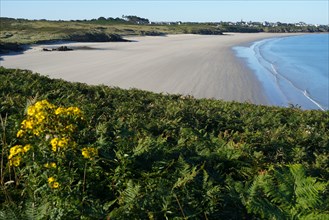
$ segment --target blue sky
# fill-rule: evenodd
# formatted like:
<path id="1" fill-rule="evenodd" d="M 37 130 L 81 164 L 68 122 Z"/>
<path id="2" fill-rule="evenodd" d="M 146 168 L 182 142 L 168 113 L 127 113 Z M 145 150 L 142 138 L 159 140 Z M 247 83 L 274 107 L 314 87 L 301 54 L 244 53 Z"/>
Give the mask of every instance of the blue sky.
<path id="1" fill-rule="evenodd" d="M 151 21 L 194 21 L 199 22 L 238 21 L 242 20 L 247 21 L 256 21 L 285 22 L 292 23 L 301 21 L 314 24 L 329 24 L 328 12 L 329 4 L 329 0 L 298 0 L 288 1 L 280 0 L 272 1 L 264 0 L 252 1 L 247 0 L 233 1 L 218 0 L 208 1 L 191 1 L 187 0 L 179 1 L 154 1 L 150 0 L 146 1 L 129 1 L 125 0 L 117 1 L 109 0 L 95 1 L 87 0 L 81 1 L 75 0 L 71 1 L 59 0 L 38 0 L 34 1 L 26 0 L 0 0 L 1 8 L 1 16 L 6 17 L 35 19 L 64 20 L 86 19 L 97 18 L 101 16 L 108 17 L 120 17 L 123 15 L 136 15 L 142 17 L 147 18 Z"/>

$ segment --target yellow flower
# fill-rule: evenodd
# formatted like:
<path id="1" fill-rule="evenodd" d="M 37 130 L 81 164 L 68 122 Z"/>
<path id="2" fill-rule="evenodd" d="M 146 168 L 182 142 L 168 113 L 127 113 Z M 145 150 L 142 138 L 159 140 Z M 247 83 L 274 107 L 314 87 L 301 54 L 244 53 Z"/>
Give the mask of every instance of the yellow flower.
<path id="1" fill-rule="evenodd" d="M 39 136 L 40 134 L 40 129 L 34 129 L 33 132 L 34 135 Z"/>
<path id="2" fill-rule="evenodd" d="M 37 119 L 37 123 L 40 123 L 38 124 L 42 123 L 42 122 L 46 117 L 44 112 L 40 112 L 36 114 L 35 117 Z"/>
<path id="3" fill-rule="evenodd" d="M 65 108 L 59 107 L 55 110 L 55 113 L 56 115 L 61 114 L 64 112 L 65 112 Z"/>
<path id="4" fill-rule="evenodd" d="M 49 177 L 48 179 L 48 183 L 51 183 L 55 182 L 55 178 L 53 177 Z"/>
<path id="5" fill-rule="evenodd" d="M 52 147 L 52 151 L 57 152 L 55 151 L 59 150 L 59 148 L 66 148 L 68 146 L 69 140 L 70 139 L 63 137 L 65 138 L 56 138 L 52 139 L 50 143 L 51 143 Z"/>
<path id="6" fill-rule="evenodd" d="M 94 157 L 98 155 L 98 150 L 95 148 L 92 147 L 88 148 L 84 148 L 82 149 L 82 153 L 83 157 L 88 159 Z"/>
<path id="7" fill-rule="evenodd" d="M 33 106 L 29 106 L 27 110 L 27 115 L 32 116 L 35 114 L 36 110 L 35 106 L 31 105 Z"/>
<path id="8" fill-rule="evenodd" d="M 68 139 L 66 138 L 61 138 L 58 142 L 58 146 L 62 148 L 66 146 L 68 143 Z"/>
<path id="9" fill-rule="evenodd" d="M 59 188 L 59 183 L 58 182 L 54 182 L 52 185 L 52 188 L 56 188 L 55 189 Z"/>
<path id="10" fill-rule="evenodd" d="M 19 166 L 21 161 L 21 157 L 17 156 L 12 158 L 9 160 L 9 165 L 12 166 L 18 167 Z"/>
<path id="11" fill-rule="evenodd" d="M 10 148 L 9 153 L 8 159 L 10 162 L 10 166 L 19 166 L 19 165 L 21 161 L 21 157 L 16 155 L 21 153 L 23 154 L 27 152 L 31 147 L 32 146 L 28 144 L 23 147 L 22 145 L 15 145 L 15 146 Z"/>
<path id="12" fill-rule="evenodd" d="M 23 130 L 19 130 L 17 133 L 17 138 L 19 138 L 23 136 L 24 135 L 24 131 Z"/>
<path id="13" fill-rule="evenodd" d="M 22 152 L 22 145 L 15 145 L 15 146 L 10 148 L 10 153 L 11 155 L 15 155 L 21 152 Z"/>
<path id="14" fill-rule="evenodd" d="M 52 146 L 52 151 L 55 152 L 57 151 L 57 146 Z"/>
<path id="15" fill-rule="evenodd" d="M 68 108 L 67 109 L 67 113 L 70 114 L 74 115 L 79 116 L 82 114 L 81 110 L 77 107 L 70 107 Z"/>
<path id="16" fill-rule="evenodd" d="M 32 121 L 28 120 L 22 120 L 24 121 L 20 124 L 22 124 L 22 128 L 28 129 L 32 129 L 33 128 L 33 124 Z"/>
<path id="17" fill-rule="evenodd" d="M 44 100 L 36 102 L 34 106 L 35 106 L 35 107 L 38 111 L 42 109 L 50 108 L 50 109 L 54 108 L 54 105 L 50 104 L 47 100 Z"/>
<path id="18" fill-rule="evenodd" d="M 15 161 L 14 159 L 13 164 L 16 168 L 17 167 L 20 165 L 21 159 L 20 157 L 15 157 Z"/>
<path id="19" fill-rule="evenodd" d="M 52 151 L 56 152 L 57 150 L 58 138 L 53 138 L 50 142 L 52 146 Z"/>
<path id="20" fill-rule="evenodd" d="M 54 177 L 49 177 L 48 180 L 48 184 L 49 184 L 51 188 L 55 188 L 55 189 L 59 188 L 59 184 Z"/>
<path id="21" fill-rule="evenodd" d="M 29 144 L 25 145 L 23 148 L 23 152 L 25 153 L 31 149 L 31 145 Z"/>
<path id="22" fill-rule="evenodd" d="M 13 159 L 13 157 L 21 153 L 24 153 L 24 149 L 23 149 L 22 145 L 16 145 L 13 147 L 11 147 L 9 153 L 10 151 L 10 155 L 8 157 L 9 160 L 11 160 Z M 14 165 L 13 162 L 14 161 L 12 161 L 12 165 Z"/>
<path id="23" fill-rule="evenodd" d="M 41 110 L 43 106 L 42 101 L 39 101 L 34 104 L 35 107 L 39 112 L 40 108 Z"/>

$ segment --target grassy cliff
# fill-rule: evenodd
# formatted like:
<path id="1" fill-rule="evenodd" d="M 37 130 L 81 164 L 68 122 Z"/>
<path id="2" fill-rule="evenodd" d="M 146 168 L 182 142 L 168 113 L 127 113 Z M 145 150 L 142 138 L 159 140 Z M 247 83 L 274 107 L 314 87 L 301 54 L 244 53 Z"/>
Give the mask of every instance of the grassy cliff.
<path id="1" fill-rule="evenodd" d="M 201 99 L 176 95 L 164 95 L 138 90 L 125 90 L 103 86 L 92 86 L 52 79 L 28 71 L 0 68 L 0 125 L 1 174 L 0 219 L 172 219 L 329 219 L 329 199 L 328 187 L 329 171 L 329 111 L 304 111 L 297 108 L 286 108 L 259 106 L 250 104 Z M 60 121 L 58 112 L 52 116 L 53 120 L 44 122 L 46 127 L 34 136 L 23 136 L 17 133 L 22 127 L 31 113 L 31 107 L 43 99 L 62 110 L 77 107 L 83 114 L 82 121 L 68 115 L 63 116 L 65 120 Z M 75 139 L 74 147 L 58 152 L 49 150 L 54 144 L 49 137 Z M 75 127 L 75 133 L 51 133 L 71 121 Z M 23 157 L 18 166 L 13 165 L 8 157 L 15 154 Z M 13 146 L 32 144 L 21 152 L 13 152 Z M 44 149 L 44 157 L 38 157 L 39 149 Z M 94 149 L 88 155 L 86 149 Z"/>

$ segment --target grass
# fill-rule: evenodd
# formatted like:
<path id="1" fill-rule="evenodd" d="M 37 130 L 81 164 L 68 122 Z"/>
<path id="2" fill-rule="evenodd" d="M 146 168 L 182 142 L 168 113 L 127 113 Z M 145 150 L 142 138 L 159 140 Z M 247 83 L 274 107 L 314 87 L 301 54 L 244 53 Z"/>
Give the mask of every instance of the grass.
<path id="1" fill-rule="evenodd" d="M 303 110 L 296 108 L 286 108 L 259 106 L 246 103 L 227 102 L 174 95 L 164 95 L 138 90 L 125 90 L 103 86 L 92 86 L 52 79 L 28 71 L 0 68 L 0 80 L 1 156 L 1 175 L 0 218 L 9 219 L 107 219 L 277 219 L 284 217 L 298 219 L 327 219 L 329 207 L 328 181 L 329 177 L 329 111 Z M 68 107 L 73 106 L 78 107 L 84 114 L 84 123 L 79 123 L 77 133 L 70 137 L 77 141 L 77 146 L 62 157 L 53 158 L 58 164 L 56 172 L 37 166 L 37 158 L 32 164 L 32 157 L 26 156 L 23 163 L 17 167 L 9 166 L 7 157 L 12 146 L 34 140 L 34 156 L 41 149 L 46 150 L 51 147 L 45 138 L 23 139 L 16 136 L 23 120 L 27 118 L 26 111 L 27 107 L 41 100 L 46 100 L 56 106 Z M 85 160 L 80 153 L 87 145 L 98 150 L 98 156 L 92 160 Z M 60 185 L 55 189 L 49 186 L 46 178 L 54 174 Z M 39 158 L 41 164 L 51 153 Z M 44 137 L 51 134 L 49 130 Z M 48 123 L 56 123 L 56 119 Z"/>
<path id="2" fill-rule="evenodd" d="M 70 40 L 70 36 L 79 34 L 80 35 L 89 33 L 96 34 L 114 34 L 123 36 L 136 35 L 155 35 L 178 34 L 220 34 L 223 32 L 302 32 L 328 32 L 328 26 L 324 26 L 316 27 L 312 26 L 300 27 L 296 27 L 292 25 L 288 26 L 268 27 L 250 27 L 225 24 L 211 23 L 186 23 L 167 25 L 151 25 L 147 24 L 139 25 L 125 22 L 109 21 L 101 21 L 97 20 L 93 21 L 57 21 L 35 20 L 16 19 L 0 18 L 0 39 L 2 44 L 31 44 L 44 41 L 59 40 Z"/>
<path id="3" fill-rule="evenodd" d="M 66 39 L 69 35 L 85 33 L 89 32 L 96 33 L 118 34 L 123 36 L 132 35 L 147 35 L 156 33 L 157 34 L 177 34 L 190 33 L 193 31 L 206 28 L 216 29 L 216 25 L 200 24 L 167 25 L 140 25 L 110 22 L 84 22 L 62 21 L 33 21 L 23 20 L 1 19 L 1 25 L 0 38 L 3 43 L 11 43 L 28 44 L 35 43 L 39 41 L 50 40 Z"/>

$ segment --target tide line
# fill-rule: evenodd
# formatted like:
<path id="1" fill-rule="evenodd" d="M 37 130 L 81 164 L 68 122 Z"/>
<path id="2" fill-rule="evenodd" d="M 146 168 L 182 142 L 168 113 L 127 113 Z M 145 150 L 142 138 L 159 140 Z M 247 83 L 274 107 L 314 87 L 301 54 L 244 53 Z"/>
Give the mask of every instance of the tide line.
<path id="1" fill-rule="evenodd" d="M 326 109 L 313 99 L 312 99 L 307 91 L 308 90 L 304 90 L 303 95 L 304 93 L 304 96 L 316 105 L 323 111 L 326 111 Z"/>

